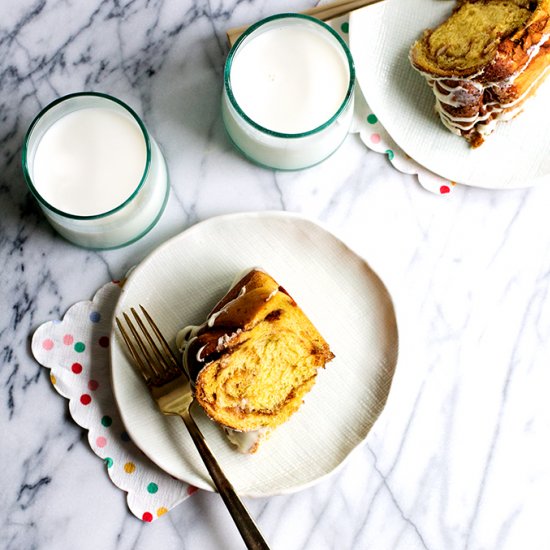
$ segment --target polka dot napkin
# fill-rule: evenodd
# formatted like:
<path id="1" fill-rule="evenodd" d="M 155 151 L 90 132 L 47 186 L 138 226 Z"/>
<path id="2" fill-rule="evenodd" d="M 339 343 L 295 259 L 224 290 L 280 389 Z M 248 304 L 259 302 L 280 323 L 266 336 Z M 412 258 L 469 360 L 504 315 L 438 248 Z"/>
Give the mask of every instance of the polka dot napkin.
<path id="1" fill-rule="evenodd" d="M 431 172 L 419 164 L 406 154 L 394 141 L 378 120 L 377 116 L 368 105 L 359 87 L 356 86 L 354 118 L 350 132 L 359 134 L 361 140 L 370 150 L 387 155 L 388 159 L 396 169 L 403 173 L 416 175 L 420 184 L 428 191 L 442 195 L 450 193 L 456 184 Z M 349 45 L 349 14 L 327 22 Z"/>
<path id="2" fill-rule="evenodd" d="M 32 353 L 40 364 L 50 369 L 50 379 L 57 392 L 69 400 L 69 411 L 75 422 L 88 431 L 88 442 L 93 452 L 104 461 L 107 472 L 114 485 L 127 492 L 127 504 L 132 513 L 144 521 L 150 522 L 159 517 L 194 492 L 195 488 L 168 475 L 155 465 L 133 444 L 122 423 L 113 395 L 110 378 L 109 344 L 112 314 L 121 289 L 118 283 L 108 283 L 97 292 L 92 301 L 79 302 L 69 309 L 62 320 L 47 322 L 38 328 L 32 337 Z"/>

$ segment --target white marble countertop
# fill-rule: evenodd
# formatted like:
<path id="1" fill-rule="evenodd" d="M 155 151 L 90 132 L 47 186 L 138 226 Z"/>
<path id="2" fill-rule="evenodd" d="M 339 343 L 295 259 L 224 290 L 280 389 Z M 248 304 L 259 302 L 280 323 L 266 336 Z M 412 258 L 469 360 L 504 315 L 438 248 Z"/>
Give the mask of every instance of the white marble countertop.
<path id="1" fill-rule="evenodd" d="M 270 14 L 276 6 L 257 0 L 219 2 L 158 0 L 80 2 L 55 0 L 24 0 L 0 4 L 0 206 L 1 315 L 0 336 L 0 547 L 10 549 L 242 548 L 241 540 L 218 496 L 200 491 L 158 520 L 146 525 L 128 512 L 124 494 L 109 481 L 102 463 L 88 447 L 85 432 L 70 419 L 66 402 L 52 389 L 47 372 L 30 356 L 29 337 L 42 322 L 60 317 L 74 302 L 90 298 L 105 281 L 118 278 L 160 243 L 198 221 L 218 214 L 241 211 L 284 210 L 301 213 L 324 223 L 363 255 L 381 276 L 394 297 L 401 329 L 402 353 L 386 409 L 364 443 L 336 474 L 309 489 L 292 495 L 245 501 L 274 549 L 465 550 L 550 548 L 550 532 L 546 524 L 550 481 L 550 367 L 550 227 L 548 212 L 550 185 L 525 190 L 493 191 L 458 186 L 449 196 L 437 196 L 422 189 L 414 177 L 398 173 L 382 155 L 367 150 L 353 134 L 327 162 L 303 172 L 279 173 L 253 166 L 236 153 L 225 137 L 219 110 L 226 29 Z M 59 95 L 82 90 L 102 91 L 120 97 L 136 109 L 160 144 L 168 161 L 172 189 L 166 212 L 153 231 L 137 243 L 116 251 L 92 252 L 72 246 L 54 234 L 27 191 L 20 168 L 21 145 L 26 128 L 40 109 Z M 314 2 L 278 0 L 277 11 L 308 8 Z"/>

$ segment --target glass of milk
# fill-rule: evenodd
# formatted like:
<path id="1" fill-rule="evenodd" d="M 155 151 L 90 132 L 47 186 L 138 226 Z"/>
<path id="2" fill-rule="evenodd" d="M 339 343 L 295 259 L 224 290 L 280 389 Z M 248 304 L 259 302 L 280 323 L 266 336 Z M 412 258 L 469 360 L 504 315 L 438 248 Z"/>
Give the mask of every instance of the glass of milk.
<path id="1" fill-rule="evenodd" d="M 230 51 L 225 65 L 222 113 L 225 128 L 234 145 L 249 159 L 264 166 L 285 170 L 301 169 L 317 164 L 335 151 L 344 140 L 349 130 L 353 114 L 355 75 L 354 65 L 349 49 L 336 32 L 320 20 L 302 14 L 280 14 L 265 19 L 253 25 L 239 38 Z"/>
<path id="2" fill-rule="evenodd" d="M 80 246 L 97 249 L 115 248 L 129 244 L 146 234 L 160 218 L 166 203 L 169 189 L 167 168 L 161 151 L 141 120 L 131 108 L 116 98 L 100 93 L 84 92 L 64 96 L 50 104 L 35 118 L 26 135 L 22 155 L 23 172 L 28 186 L 51 225 L 66 239 Z"/>

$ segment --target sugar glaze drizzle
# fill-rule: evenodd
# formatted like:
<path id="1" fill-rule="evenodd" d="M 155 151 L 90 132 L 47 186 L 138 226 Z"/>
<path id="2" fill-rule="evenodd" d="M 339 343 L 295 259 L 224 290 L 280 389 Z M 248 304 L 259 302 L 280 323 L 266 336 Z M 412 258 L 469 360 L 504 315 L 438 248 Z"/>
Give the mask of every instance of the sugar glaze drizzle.
<path id="1" fill-rule="evenodd" d="M 475 115 L 468 117 L 460 117 L 452 115 L 446 108 L 460 108 L 468 105 L 473 95 L 472 86 L 480 97 L 486 97 L 486 92 L 492 89 L 501 90 L 511 86 L 518 77 L 527 69 L 542 47 L 550 39 L 550 34 L 546 33 L 541 35 L 540 41 L 528 48 L 528 59 L 522 68 L 506 79 L 496 82 L 481 83 L 474 80 L 485 72 L 485 68 L 467 77 L 437 77 L 430 73 L 417 69 L 426 79 L 433 91 L 436 99 L 435 109 L 438 113 L 443 124 L 454 134 L 461 135 L 474 130 L 485 137 L 492 133 L 499 122 L 510 120 L 520 113 L 523 107 L 523 102 L 540 81 L 545 77 L 550 67 L 546 68 L 531 84 L 521 96 L 508 103 L 500 103 L 496 101 L 491 101 L 484 103 Z M 449 82 L 457 84 L 450 86 Z"/>

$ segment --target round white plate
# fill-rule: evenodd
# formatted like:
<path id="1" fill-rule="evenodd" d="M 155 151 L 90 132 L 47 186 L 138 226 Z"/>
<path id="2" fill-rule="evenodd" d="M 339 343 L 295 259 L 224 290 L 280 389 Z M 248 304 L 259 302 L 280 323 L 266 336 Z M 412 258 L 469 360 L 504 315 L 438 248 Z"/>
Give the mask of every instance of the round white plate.
<path id="1" fill-rule="evenodd" d="M 198 224 L 162 245 L 133 270 L 125 284 L 114 315 L 140 303 L 147 308 L 168 340 L 173 344 L 177 331 L 185 325 L 202 322 L 211 308 L 228 289 L 236 274 L 250 267 L 261 266 L 289 291 L 329 343 L 336 357 L 317 377 L 317 382 L 299 411 L 284 425 L 278 428 L 254 455 L 242 455 L 233 448 L 216 424 L 208 419 L 197 405 L 194 410 L 194 416 L 222 467 L 239 493 L 250 496 L 265 496 L 295 491 L 313 483 L 333 471 L 366 436 L 385 404 L 396 363 L 398 345 L 396 320 L 391 299 L 382 282 L 366 263 L 333 235 L 311 221 L 285 213 L 260 213 L 222 216 Z M 164 417 L 158 410 L 141 379 L 128 360 L 121 338 L 116 331 L 112 336 L 112 378 L 115 397 L 128 433 L 143 452 L 168 473 L 200 488 L 212 490 L 211 482 L 180 417 Z"/>
<path id="2" fill-rule="evenodd" d="M 410 47 L 426 28 L 434 28 L 447 18 L 456 4 L 455 0 L 387 0 L 354 12 L 350 16 L 350 45 L 356 66 L 357 79 L 369 105 L 393 139 L 412 158 L 433 172 L 452 181 L 473 186 L 498 189 L 524 187 L 550 181 L 550 108 L 550 76 L 540 87 L 536 95 L 525 102 L 524 112 L 510 122 L 501 123 L 480 148 L 471 149 L 466 141 L 444 127 L 434 109 L 434 96 L 424 77 L 412 68 L 408 56 Z"/>

